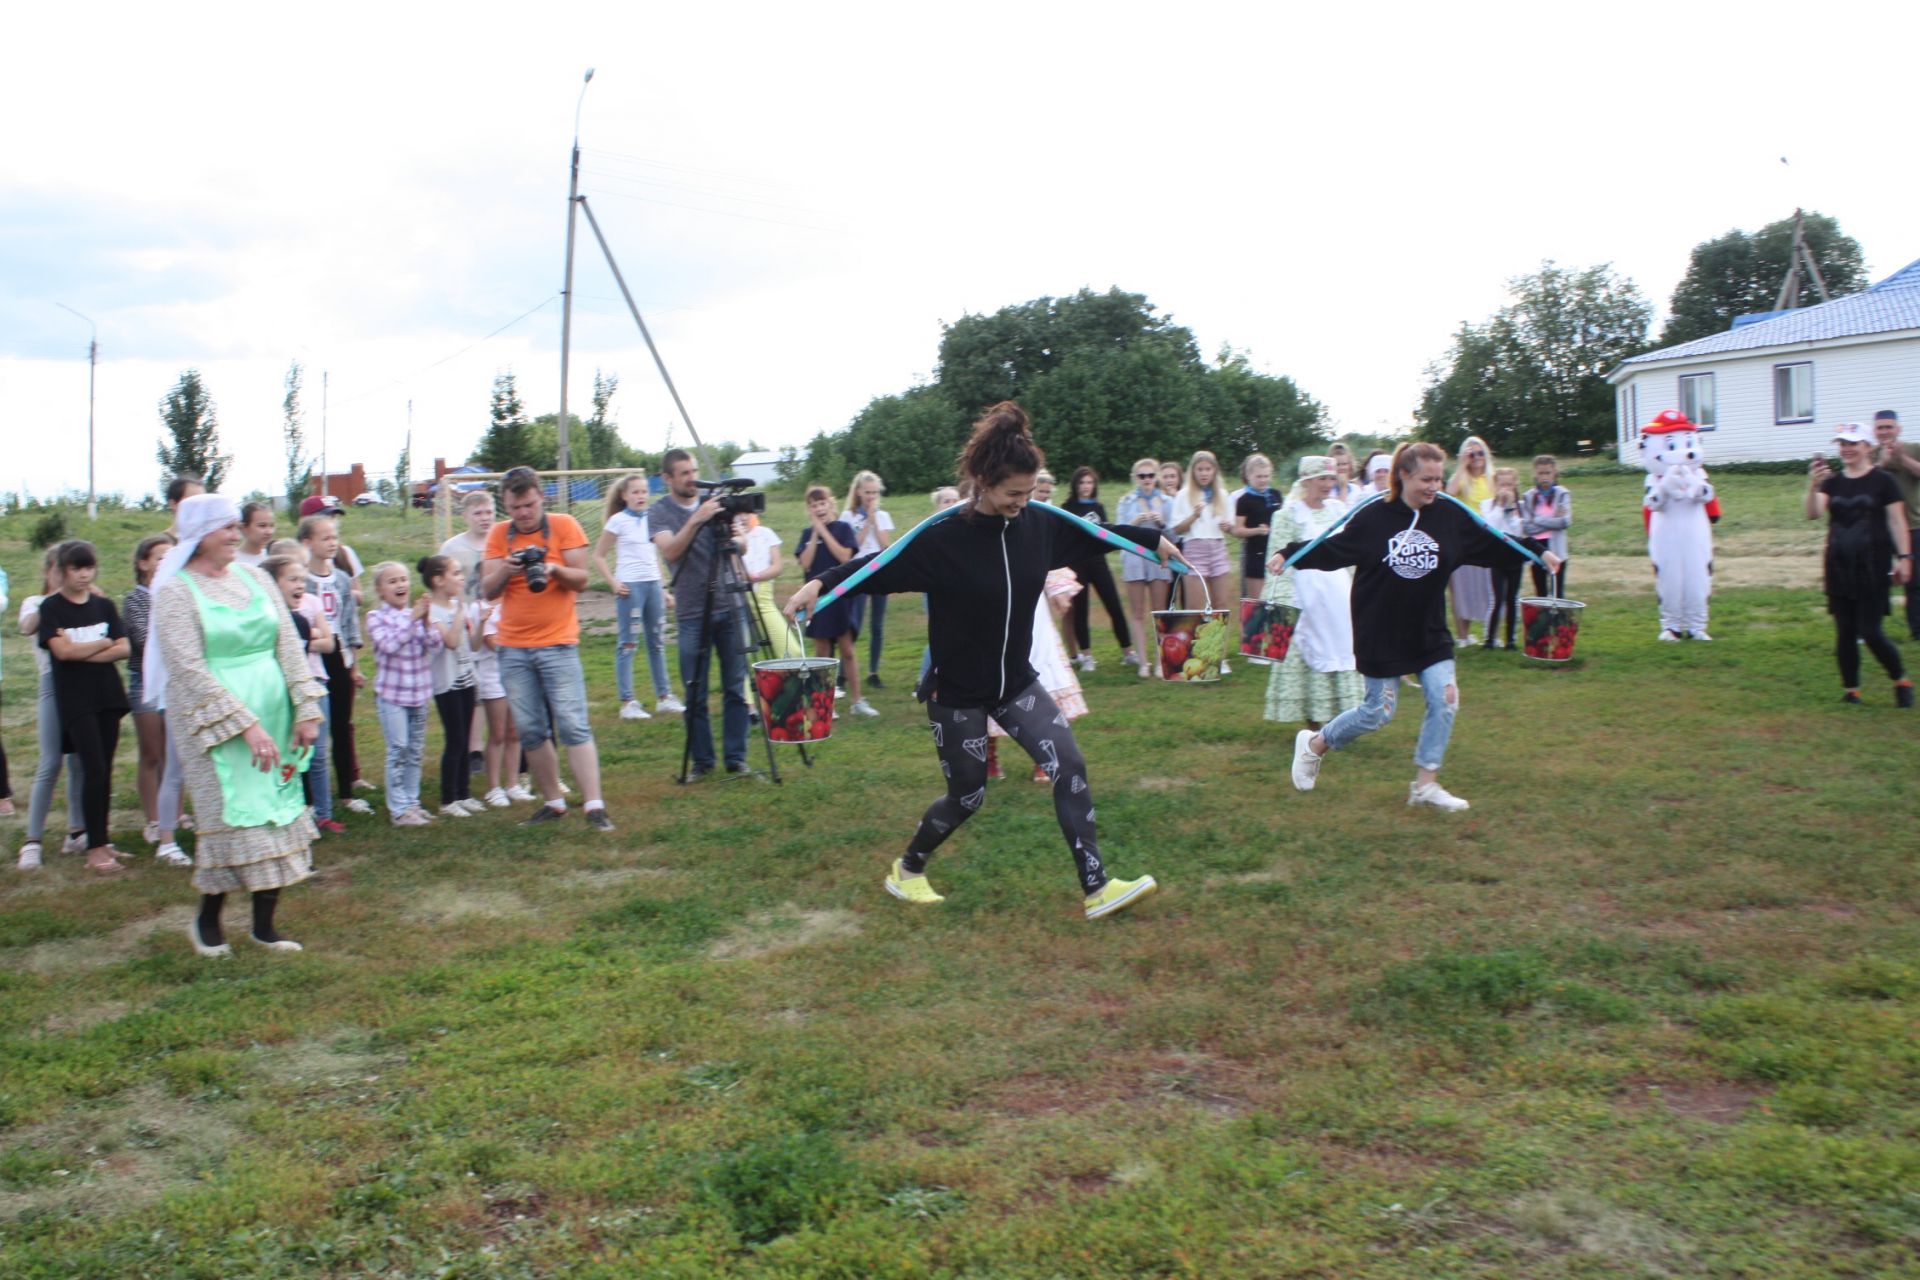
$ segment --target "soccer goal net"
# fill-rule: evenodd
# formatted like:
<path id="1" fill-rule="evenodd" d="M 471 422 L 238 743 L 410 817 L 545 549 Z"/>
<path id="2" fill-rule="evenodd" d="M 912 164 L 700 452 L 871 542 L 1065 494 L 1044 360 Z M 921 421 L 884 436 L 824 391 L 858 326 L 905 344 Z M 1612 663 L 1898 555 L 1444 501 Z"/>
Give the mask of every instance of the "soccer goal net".
<path id="1" fill-rule="evenodd" d="M 536 471 L 546 496 L 547 511 L 568 513 L 580 522 L 591 544 L 597 541 L 605 523 L 608 493 L 623 477 L 633 473 L 629 468 L 600 470 Z M 450 472 L 443 475 L 430 496 L 435 522 L 435 536 L 441 543 L 464 527 L 464 504 L 469 493 L 487 493 L 493 497 L 497 514 L 504 518 L 499 489 L 505 473 Z"/>

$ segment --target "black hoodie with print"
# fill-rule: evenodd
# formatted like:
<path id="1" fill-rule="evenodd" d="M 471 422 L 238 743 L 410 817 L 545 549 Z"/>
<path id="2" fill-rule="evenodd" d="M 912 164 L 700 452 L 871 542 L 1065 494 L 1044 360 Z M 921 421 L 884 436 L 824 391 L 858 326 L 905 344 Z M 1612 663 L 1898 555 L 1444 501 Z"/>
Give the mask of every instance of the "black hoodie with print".
<path id="1" fill-rule="evenodd" d="M 1382 679 L 1415 673 L 1452 656 L 1454 643 L 1446 615 L 1445 590 L 1453 571 L 1461 566 L 1506 567 L 1525 562 L 1526 557 L 1473 519 L 1467 511 L 1442 496 L 1415 513 L 1403 500 L 1382 498 L 1369 502 L 1340 529 L 1297 563 L 1298 568 L 1321 570 L 1357 569 L 1351 600 L 1356 666 L 1362 675 Z M 1290 556 L 1307 543 L 1305 539 L 1288 545 L 1281 554 Z"/>
<path id="2" fill-rule="evenodd" d="M 1117 549 L 1116 543 L 1098 538 L 1058 512 L 1034 504 L 1012 520 L 967 510 L 944 518 L 915 535 L 892 559 L 854 588 L 853 593 L 880 594 L 919 592 L 928 594 L 933 695 L 943 706 L 991 709 L 1024 689 L 1037 677 L 1029 660 L 1036 606 L 1048 573 Z M 820 580 L 823 594 L 878 557 L 856 557 L 827 572 Z M 1111 533 L 1153 550 L 1162 536 L 1159 530 L 1111 524 Z"/>

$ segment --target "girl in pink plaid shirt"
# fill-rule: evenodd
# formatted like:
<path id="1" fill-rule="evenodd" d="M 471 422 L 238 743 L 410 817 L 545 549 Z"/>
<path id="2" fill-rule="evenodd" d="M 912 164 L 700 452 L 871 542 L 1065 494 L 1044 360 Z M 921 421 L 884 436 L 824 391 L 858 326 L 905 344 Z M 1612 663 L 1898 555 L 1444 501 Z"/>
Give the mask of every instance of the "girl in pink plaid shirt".
<path id="1" fill-rule="evenodd" d="M 375 567 L 373 578 L 379 605 L 367 616 L 366 632 L 376 653 L 377 667 L 374 683 L 378 718 L 387 741 L 386 779 L 387 805 L 395 826 L 424 826 L 434 820 L 420 804 L 419 789 L 429 703 L 432 695 L 431 657 L 444 643 L 441 632 L 427 618 L 431 598 L 424 594 L 409 606 L 410 574 L 403 564 L 389 560 Z"/>

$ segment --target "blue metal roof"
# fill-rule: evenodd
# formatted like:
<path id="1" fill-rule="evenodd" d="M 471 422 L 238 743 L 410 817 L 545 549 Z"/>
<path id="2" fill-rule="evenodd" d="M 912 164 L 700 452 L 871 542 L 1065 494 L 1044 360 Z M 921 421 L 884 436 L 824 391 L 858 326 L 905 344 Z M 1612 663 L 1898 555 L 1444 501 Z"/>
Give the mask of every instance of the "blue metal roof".
<path id="1" fill-rule="evenodd" d="M 1920 259 L 1865 290 L 1810 307 L 1792 310 L 1723 332 L 1637 356 L 1623 362 L 1622 368 L 1638 364 L 1914 329 L 1920 329 Z"/>

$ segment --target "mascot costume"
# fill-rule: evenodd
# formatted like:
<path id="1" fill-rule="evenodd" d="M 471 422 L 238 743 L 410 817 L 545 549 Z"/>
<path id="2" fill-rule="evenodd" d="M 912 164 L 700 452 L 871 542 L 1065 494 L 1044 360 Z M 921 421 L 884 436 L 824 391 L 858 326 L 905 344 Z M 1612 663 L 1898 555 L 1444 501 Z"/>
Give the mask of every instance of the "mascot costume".
<path id="1" fill-rule="evenodd" d="M 1644 504 L 1649 553 L 1654 565 L 1662 629 L 1658 638 L 1669 643 L 1687 638 L 1708 641 L 1707 625 L 1712 555 L 1712 525 L 1720 515 L 1716 496 L 1703 467 L 1698 427 L 1678 410 L 1663 410 L 1641 433 L 1638 444 L 1647 475 Z"/>

